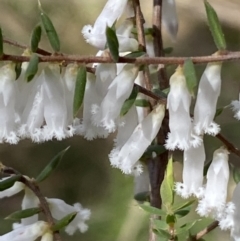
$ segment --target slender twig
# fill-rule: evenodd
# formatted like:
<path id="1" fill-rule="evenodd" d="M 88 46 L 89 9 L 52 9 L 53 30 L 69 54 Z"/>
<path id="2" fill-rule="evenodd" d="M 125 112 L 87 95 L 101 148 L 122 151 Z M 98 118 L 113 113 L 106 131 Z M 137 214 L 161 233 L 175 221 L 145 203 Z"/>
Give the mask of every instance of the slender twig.
<path id="1" fill-rule="evenodd" d="M 23 183 L 38 197 L 40 205 L 48 223 L 52 226 L 55 224 L 54 220 L 51 213 L 47 202 L 45 198 L 42 194 L 37 184 L 34 179 L 30 179 L 22 175 L 19 181 Z M 2 173 L 9 175 L 18 175 L 21 173 L 16 170 L 10 167 L 8 167 L 0 163 L 0 168 Z M 62 239 L 58 231 L 53 233 L 55 241 L 62 241 Z"/>
<path id="2" fill-rule="evenodd" d="M 152 21 L 153 33 L 153 41 L 155 56 L 160 57 L 160 56 L 164 56 L 163 44 L 162 35 L 162 0 L 153 0 L 153 17 Z M 163 66 L 159 69 L 158 74 L 158 78 L 160 86 L 160 88 L 164 89 L 167 88 L 168 84 L 168 82 L 165 68 Z"/>
<path id="3" fill-rule="evenodd" d="M 219 222 L 217 221 L 215 221 L 213 222 L 205 228 L 196 234 L 195 236 L 191 237 L 191 241 L 193 241 L 200 240 L 203 236 L 207 234 L 213 230 L 217 227 L 218 227 Z"/>
<path id="4" fill-rule="evenodd" d="M 28 46 L 20 43 L 9 39 L 4 37 L 3 42 L 10 45 L 20 48 L 25 50 L 26 49 L 30 47 Z M 47 51 L 40 48 L 38 48 L 36 52 L 41 55 L 47 55 L 45 56 L 52 55 L 51 53 Z"/>
<path id="5" fill-rule="evenodd" d="M 142 57 L 136 58 L 120 57 L 118 63 L 129 63 L 141 65 L 158 64 L 183 64 L 185 60 L 190 59 L 196 64 L 208 63 L 212 62 L 235 61 L 240 61 L 240 50 L 235 52 L 227 52 L 222 55 L 211 56 L 213 55 L 205 56 L 181 57 Z M 58 62 L 67 64 L 75 62 L 78 63 L 86 63 L 84 64 L 93 63 L 114 63 L 114 61 L 109 57 L 86 56 L 74 55 L 60 55 L 56 56 L 39 56 L 39 62 Z M 0 62 L 1 61 L 28 62 L 30 59 L 30 57 L 14 55 L 9 55 L 5 54 L 0 58 Z"/>
<path id="6" fill-rule="evenodd" d="M 144 31 L 144 24 L 145 22 L 141 9 L 140 1 L 138 0 L 133 0 L 133 6 L 135 13 L 136 21 L 137 33 L 139 45 L 139 49 L 143 51 L 143 52 L 147 52 L 146 49 L 146 43 Z M 144 82 L 147 90 L 152 90 L 152 85 L 150 79 L 150 74 L 148 66 L 145 66 L 143 72 L 144 78 Z M 154 103 L 150 103 L 153 105 L 154 105 Z"/>
<path id="7" fill-rule="evenodd" d="M 226 147 L 229 151 L 240 157 L 240 150 L 237 148 L 230 142 L 221 134 L 220 134 L 216 135 L 216 136 Z"/>

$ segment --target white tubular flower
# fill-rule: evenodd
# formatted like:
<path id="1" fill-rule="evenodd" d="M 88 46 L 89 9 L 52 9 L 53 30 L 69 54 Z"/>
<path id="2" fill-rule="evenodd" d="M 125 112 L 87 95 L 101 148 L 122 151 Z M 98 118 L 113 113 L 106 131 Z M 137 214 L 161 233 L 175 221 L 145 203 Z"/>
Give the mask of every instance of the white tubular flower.
<path id="1" fill-rule="evenodd" d="M 19 140 L 16 133 L 15 114 L 15 105 L 16 87 L 15 80 L 16 76 L 13 63 L 2 66 L 0 69 L 0 111 L 1 115 L 0 120 L 0 143 L 5 142 L 7 142 L 11 144 L 17 144 Z"/>
<path id="2" fill-rule="evenodd" d="M 239 226 L 240 218 L 240 202 L 239 204 L 240 197 L 240 183 L 238 183 L 233 193 L 232 201 L 233 205 L 234 203 L 235 209 L 232 216 L 233 216 L 233 224 L 231 230 L 231 236 L 235 241 L 239 241 L 240 239 L 240 224 Z"/>
<path id="3" fill-rule="evenodd" d="M 162 4 L 163 12 L 162 10 L 163 16 L 163 24 L 166 29 L 168 32 L 172 40 L 176 40 L 176 38 L 178 30 L 178 20 L 175 3 L 175 0 L 163 0 Z"/>
<path id="4" fill-rule="evenodd" d="M 111 156 L 110 161 L 115 161 L 117 158 L 119 152 L 128 139 L 129 139 L 137 125 L 138 125 L 138 118 L 136 108 L 135 106 L 132 106 L 130 110 L 129 110 L 127 114 L 119 119 L 118 130 L 117 135 L 114 141 L 114 148 L 111 152 L 109 156 Z M 111 165 L 114 167 L 118 167 L 118 163 L 111 162 Z"/>
<path id="5" fill-rule="evenodd" d="M 47 199 L 47 201 L 49 205 L 50 210 L 54 218 L 58 220 L 62 219 L 64 217 L 69 214 L 74 212 L 78 212 L 76 216 L 71 223 L 67 226 L 66 226 L 65 230 L 69 235 L 73 235 L 76 231 L 77 229 L 82 233 L 87 231 L 88 227 L 85 223 L 86 220 L 89 220 L 91 213 L 92 212 L 88 209 L 84 209 L 81 205 L 82 204 L 77 203 L 72 206 L 67 204 L 62 200 L 58 199 L 54 199 L 50 198 L 52 199 Z"/>
<path id="6" fill-rule="evenodd" d="M 98 103 L 100 98 L 98 93 L 96 91 L 96 84 L 95 86 L 96 79 L 95 75 L 91 74 L 92 73 L 87 73 L 87 79 L 84 96 L 83 107 L 83 117 L 81 121 L 81 124 L 77 123 L 76 122 L 77 126 L 75 126 L 76 132 L 76 134 L 82 135 L 88 140 L 92 140 L 98 137 L 102 138 L 106 138 L 108 136 L 108 132 L 102 127 L 93 125 L 92 120 L 91 122 L 92 117 L 91 108 L 94 103 Z M 103 92 L 103 89 L 99 90 Z"/>
<path id="7" fill-rule="evenodd" d="M 41 127 L 42 127 L 44 120 L 43 110 L 44 106 L 44 102 L 43 89 L 42 85 L 44 80 L 43 81 L 44 76 L 43 71 L 36 79 L 32 81 L 33 85 L 27 101 L 23 112 L 21 116 L 21 124 L 18 131 L 18 135 L 22 138 L 30 137 L 31 138 L 33 142 L 42 142 L 43 140 L 43 136 Z"/>
<path id="8" fill-rule="evenodd" d="M 23 137 L 30 137 L 35 142 L 40 142 L 46 140 L 50 140 L 55 137 L 57 140 L 61 140 L 64 138 L 69 137 L 73 135 L 73 127 L 67 124 L 68 120 L 67 106 L 65 96 L 65 90 L 66 86 L 61 78 L 59 66 L 53 65 L 44 69 L 40 75 L 36 80 L 33 87 L 26 106 L 21 119 L 21 126 L 19 130 L 19 135 Z M 42 128 L 45 119 L 46 125 Z"/>
<path id="9" fill-rule="evenodd" d="M 231 107 L 234 113 L 234 117 L 238 120 L 240 120 L 240 92 L 239 94 L 239 100 L 235 100 L 231 102 Z"/>
<path id="10" fill-rule="evenodd" d="M 95 74 L 96 76 L 96 85 L 95 85 L 97 93 L 98 93 L 99 97 L 99 101 L 103 101 L 102 100 L 105 96 L 111 83 L 116 76 L 116 70 L 117 72 L 116 65 L 117 64 L 101 64 L 101 63 L 97 65 Z"/>
<path id="11" fill-rule="evenodd" d="M 143 154 L 144 152 L 151 143 L 156 136 L 161 126 L 162 121 L 164 117 L 165 111 L 164 106 L 159 104 L 136 128 L 130 137 L 126 142 L 121 149 L 118 154 L 113 156 L 110 153 L 109 158 L 111 163 L 115 163 L 116 166 L 121 169 L 123 173 L 128 174 L 134 173 L 139 174 L 142 172 L 141 166 L 137 165 L 136 164 Z"/>
<path id="12" fill-rule="evenodd" d="M 168 138 L 165 145 L 168 150 L 174 150 L 178 148 L 181 150 L 188 150 L 191 146 L 196 147 L 200 145 L 202 140 L 198 137 L 192 135 L 192 124 L 190 115 L 189 111 L 191 102 L 191 96 L 188 90 L 185 77 L 183 74 L 183 71 L 181 67 L 178 67 L 175 72 L 170 79 L 170 91 L 168 95 L 167 102 L 167 107 L 169 110 L 169 123 L 170 133 L 168 134 Z"/>
<path id="13" fill-rule="evenodd" d="M 43 131 L 45 140 L 50 140 L 55 137 L 57 140 L 61 140 L 65 138 L 73 135 L 72 126 L 68 126 L 67 119 L 67 110 L 66 101 L 64 97 L 64 86 L 63 81 L 60 74 L 60 70 L 58 66 L 52 66 L 52 69 L 48 68 L 48 67 L 44 69 L 44 81 L 43 86 L 44 98 L 43 103 L 44 101 L 44 117 L 46 124 Z"/>
<path id="14" fill-rule="evenodd" d="M 216 107 L 218 98 L 220 94 L 221 86 L 221 69 L 222 63 L 209 63 L 206 68 L 200 80 L 198 91 L 197 98 L 194 111 L 194 128 L 195 132 L 199 135 L 204 133 L 212 135 L 215 135 L 219 133 L 220 129 L 219 125 L 218 125 L 213 121 L 216 111 Z"/>
<path id="15" fill-rule="evenodd" d="M 127 4 L 127 0 L 108 0 L 102 11 L 95 22 L 94 26 L 88 25 L 84 26 L 82 30 L 83 37 L 85 38 L 86 42 L 90 44 L 99 49 L 104 49 L 106 45 L 106 39 L 105 32 L 106 26 L 107 26 L 111 27 L 114 23 L 114 22 L 120 18 Z"/>
<path id="16" fill-rule="evenodd" d="M 134 83 L 136 77 L 138 72 L 138 68 L 130 64 L 129 65 L 125 65 L 123 69 L 119 74 L 113 81 L 109 87 L 108 91 L 100 106 L 97 103 L 92 106 L 92 112 L 93 116 L 92 120 L 95 125 L 104 127 L 108 132 L 114 132 L 116 129 L 116 121 L 119 116 L 122 106 L 125 100 L 130 96 Z"/>
<path id="17" fill-rule="evenodd" d="M 30 225 L 24 226 L 19 227 L 8 233 L 4 235 L 0 236 L 0 241 L 35 241 L 38 237 L 42 236 L 47 232 L 51 232 L 49 231 L 50 229 L 49 224 L 43 221 L 39 221 L 35 223 Z M 50 239 L 46 240 L 49 241 L 53 241 Z"/>
<path id="18" fill-rule="evenodd" d="M 183 179 L 183 183 L 176 183 L 175 190 L 177 194 L 184 198 L 187 198 L 193 195 L 197 197 L 201 197 L 203 193 L 203 187 L 202 189 L 203 181 L 203 174 L 204 164 L 206 156 L 205 153 L 204 145 L 202 142 L 199 147 L 195 148 L 194 147 L 190 147 L 190 149 L 184 151 L 184 161 L 182 179 Z"/>
<path id="19" fill-rule="evenodd" d="M 225 205 L 227 194 L 227 189 L 229 177 L 228 154 L 230 153 L 224 148 L 218 148 L 214 153 L 212 162 L 208 170 L 207 175 L 207 182 L 206 187 L 204 191 L 204 196 L 199 202 L 197 209 L 196 209 L 200 216 L 210 216 L 219 220 L 222 217 Z"/>

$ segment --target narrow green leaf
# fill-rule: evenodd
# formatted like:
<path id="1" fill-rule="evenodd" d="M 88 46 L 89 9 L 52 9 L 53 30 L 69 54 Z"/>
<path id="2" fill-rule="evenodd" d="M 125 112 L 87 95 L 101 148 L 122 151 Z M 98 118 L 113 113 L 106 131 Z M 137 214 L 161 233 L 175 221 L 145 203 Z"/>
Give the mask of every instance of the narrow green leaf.
<path id="1" fill-rule="evenodd" d="M 22 67 L 21 69 L 22 63 L 16 63 L 15 66 L 16 80 L 18 79 L 21 74 L 21 73 Z"/>
<path id="2" fill-rule="evenodd" d="M 131 58 L 137 58 L 145 55 L 147 53 L 140 51 L 135 51 L 133 52 L 132 52 L 124 56 L 124 57 Z"/>
<path id="3" fill-rule="evenodd" d="M 37 182 L 40 182 L 44 180 L 56 169 L 60 162 L 63 156 L 69 148 L 68 146 L 67 148 L 59 152 L 50 162 L 42 171 L 38 176 L 36 179 Z"/>
<path id="4" fill-rule="evenodd" d="M 194 65 L 191 59 L 186 59 L 188 60 L 185 60 L 183 68 L 185 77 L 186 79 L 187 86 L 189 91 L 192 96 L 194 96 L 195 89 L 197 85 L 197 83 L 198 83 L 196 74 Z"/>
<path id="5" fill-rule="evenodd" d="M 0 57 L 2 57 L 4 53 L 3 52 L 3 41 L 2 30 L 0 27 Z"/>
<path id="6" fill-rule="evenodd" d="M 183 203 L 177 204 L 177 205 L 173 207 L 173 211 L 175 211 L 183 209 L 193 204 L 196 200 L 194 199 L 192 200 L 190 200 Z"/>
<path id="7" fill-rule="evenodd" d="M 60 50 L 60 41 L 57 33 L 52 22 L 48 16 L 43 12 L 41 12 L 40 17 L 41 15 L 41 20 L 43 27 L 46 32 L 47 36 L 51 46 L 55 52 L 59 52 Z"/>
<path id="8" fill-rule="evenodd" d="M 38 207 L 36 208 L 31 208 L 17 211 L 11 214 L 4 219 L 15 220 L 21 220 L 19 219 L 30 217 L 41 212 L 42 209 Z"/>
<path id="9" fill-rule="evenodd" d="M 14 175 L 9 178 L 6 179 L 2 181 L 0 181 L 0 191 L 3 191 L 13 186 L 16 181 L 19 181 L 22 176 L 21 174 L 17 174 L 19 175 Z"/>
<path id="10" fill-rule="evenodd" d="M 136 99 L 135 102 L 135 106 L 142 107 L 150 107 L 150 103 L 145 99 Z"/>
<path id="11" fill-rule="evenodd" d="M 185 209 L 180 209 L 174 212 L 175 215 L 179 218 L 186 217 L 184 216 L 188 215 L 191 210 L 191 207 L 189 206 L 187 207 L 183 208 Z"/>
<path id="12" fill-rule="evenodd" d="M 120 116 L 123 116 L 127 114 L 127 113 L 134 104 L 138 94 L 138 88 L 136 87 L 134 87 L 131 93 L 131 94 L 127 100 L 126 99 L 122 107 L 120 112 Z"/>
<path id="13" fill-rule="evenodd" d="M 142 204 L 138 205 L 145 211 L 151 214 L 155 214 L 161 216 L 167 215 L 166 214 L 166 212 L 164 210 L 153 207 L 148 205 Z"/>
<path id="14" fill-rule="evenodd" d="M 58 231 L 65 227 L 70 223 L 71 223 L 76 216 L 77 214 L 77 212 L 72 212 L 74 213 L 71 213 L 67 215 L 52 226 L 51 229 L 53 232 Z"/>
<path id="15" fill-rule="evenodd" d="M 168 164 L 165 172 L 165 176 L 160 189 L 162 200 L 164 206 L 167 207 L 172 205 L 174 200 L 174 195 L 173 190 L 174 186 L 173 173 L 173 161 L 172 157 L 171 157 L 168 162 Z"/>
<path id="16" fill-rule="evenodd" d="M 31 59 L 30 57 L 30 62 L 29 62 L 25 75 L 25 79 L 28 81 L 26 82 L 30 82 L 34 77 L 38 70 L 39 58 L 37 54 L 32 54 Z"/>
<path id="17" fill-rule="evenodd" d="M 233 167 L 233 178 L 236 184 L 238 184 L 240 181 L 240 169 L 236 167 Z"/>
<path id="18" fill-rule="evenodd" d="M 134 199 L 139 202 L 145 202 L 150 200 L 150 192 L 148 191 L 146 192 L 141 192 L 134 195 Z"/>
<path id="19" fill-rule="evenodd" d="M 73 115 L 76 116 L 83 102 L 85 90 L 87 78 L 87 73 L 86 68 L 85 66 L 81 66 L 78 71 L 76 80 L 75 89 L 74 97 L 73 108 Z"/>
<path id="20" fill-rule="evenodd" d="M 111 56 L 114 61 L 117 62 L 118 62 L 119 58 L 119 44 L 115 31 L 111 28 L 107 26 L 106 31 L 107 44 L 110 51 Z"/>
<path id="21" fill-rule="evenodd" d="M 39 43 L 41 39 L 42 30 L 40 25 L 37 25 L 34 29 L 32 33 L 31 40 L 31 50 L 32 52 L 36 52 L 38 48 Z"/>
<path id="22" fill-rule="evenodd" d="M 209 27 L 213 37 L 215 44 L 219 51 L 220 50 L 225 50 L 226 48 L 226 43 L 224 35 L 218 18 L 217 14 L 214 9 L 207 0 L 204 0 L 205 7 L 208 20 Z"/>

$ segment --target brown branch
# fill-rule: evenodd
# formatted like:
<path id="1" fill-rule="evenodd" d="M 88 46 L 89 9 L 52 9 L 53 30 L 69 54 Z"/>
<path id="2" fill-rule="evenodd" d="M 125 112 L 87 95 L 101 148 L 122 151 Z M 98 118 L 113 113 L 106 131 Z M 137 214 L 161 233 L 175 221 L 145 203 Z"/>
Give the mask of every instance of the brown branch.
<path id="1" fill-rule="evenodd" d="M 137 33 L 139 45 L 139 49 L 143 51 L 143 52 L 147 52 L 146 49 L 146 43 L 144 31 L 144 25 L 145 21 L 141 10 L 140 1 L 138 0 L 133 0 L 133 6 L 135 13 L 136 21 Z M 148 66 L 145 66 L 144 70 L 143 71 L 145 85 L 148 90 L 152 90 L 152 85 L 150 79 L 150 74 Z M 151 103 L 152 105 L 155 103 Z"/>
<path id="2" fill-rule="evenodd" d="M 229 151 L 233 153 L 239 157 L 240 157 L 240 150 L 237 148 L 230 142 L 221 134 L 216 135 L 216 137 L 225 145 L 228 150 Z"/>
<path id="3" fill-rule="evenodd" d="M 212 62 L 235 61 L 240 61 L 240 50 L 235 52 L 227 52 L 222 55 L 214 56 L 211 55 L 207 56 L 182 57 L 144 57 L 134 58 L 120 57 L 118 63 L 129 63 L 141 65 L 158 64 L 183 64 L 185 60 L 190 59 L 196 64 L 208 63 Z M 57 62 L 67 64 L 76 62 L 77 63 L 86 63 L 84 64 L 93 63 L 114 63 L 114 61 L 109 57 L 86 56 L 72 55 L 60 55 L 56 56 L 39 56 L 39 62 Z M 14 55 L 9 55 L 5 54 L 0 58 L 0 62 L 1 61 L 28 62 L 30 59 L 30 57 Z"/>
<path id="4" fill-rule="evenodd" d="M 162 35 L 162 0 L 153 0 L 153 17 L 152 21 L 153 21 L 152 25 L 153 29 L 153 41 L 155 56 L 160 57 L 160 56 L 164 56 L 163 44 Z M 159 84 L 161 89 L 164 89 L 168 87 L 168 81 L 165 69 L 163 65 L 158 72 L 158 78 Z"/>
<path id="5" fill-rule="evenodd" d="M 15 41 L 8 39 L 4 37 L 3 42 L 10 45 L 23 49 L 26 49 L 30 47 L 24 44 L 19 43 Z M 41 55 L 44 55 L 49 56 L 47 55 L 52 55 L 51 53 L 47 51 L 40 48 L 38 48 L 36 52 L 37 53 Z"/>
<path id="6" fill-rule="evenodd" d="M 213 230 L 217 227 L 218 227 L 218 223 L 220 222 L 217 221 L 215 221 L 213 222 L 204 229 L 197 233 L 195 236 L 191 237 L 191 241 L 195 241 L 200 239 L 205 235 L 212 231 Z"/>
<path id="7" fill-rule="evenodd" d="M 42 194 L 37 184 L 34 179 L 29 179 L 22 175 L 22 176 L 19 181 L 23 183 L 37 196 L 39 200 L 40 206 L 45 216 L 48 223 L 52 226 L 55 224 L 54 220 L 50 211 L 49 206 L 45 198 Z M 2 173 L 9 175 L 19 175 L 20 173 L 16 170 L 10 167 L 8 167 L 0 163 L 0 168 Z M 62 241 L 62 239 L 58 231 L 53 233 L 54 239 L 56 241 Z"/>

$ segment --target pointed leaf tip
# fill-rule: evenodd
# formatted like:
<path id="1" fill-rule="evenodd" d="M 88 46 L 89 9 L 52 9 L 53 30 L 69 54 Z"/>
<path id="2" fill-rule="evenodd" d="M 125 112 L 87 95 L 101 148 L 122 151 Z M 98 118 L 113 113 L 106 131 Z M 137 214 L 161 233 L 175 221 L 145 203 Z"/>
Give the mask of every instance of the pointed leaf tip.
<path id="1" fill-rule="evenodd" d="M 59 152 L 50 162 L 42 171 L 38 176 L 36 179 L 37 182 L 40 182 L 46 179 L 57 167 L 62 159 L 62 158 L 67 151 L 70 147 L 70 146 L 65 149 Z"/>
<path id="2" fill-rule="evenodd" d="M 5 219 L 12 220 L 19 220 L 23 218 L 27 218 L 32 216 L 41 212 L 42 209 L 39 207 L 35 208 L 31 208 L 18 211 L 15 212 L 6 217 Z"/>
<path id="3" fill-rule="evenodd" d="M 122 107 L 120 112 L 120 116 L 123 116 L 127 114 L 127 113 L 131 108 L 135 102 L 136 99 L 138 94 L 138 88 L 136 88 L 134 87 L 128 99 L 126 100 L 125 101 Z"/>
<path id="4" fill-rule="evenodd" d="M 224 35 L 220 24 L 219 19 L 215 10 L 214 9 L 207 0 L 204 0 L 205 8 L 208 20 L 209 27 L 213 37 L 215 44 L 219 51 L 220 50 L 225 50 L 226 48 L 226 43 Z"/>
<path id="5" fill-rule="evenodd" d="M 0 191 L 3 191 L 11 187 L 15 184 L 15 182 L 20 180 L 22 176 L 21 174 L 17 174 L 19 175 L 14 175 L 9 178 L 6 179 L 0 182 Z"/>
<path id="6" fill-rule="evenodd" d="M 30 57 L 30 62 L 29 62 L 25 75 L 25 79 L 28 81 L 26 82 L 30 82 L 33 79 L 36 74 L 38 70 L 39 58 L 37 54 L 32 54 L 31 59 Z"/>
<path id="7" fill-rule="evenodd" d="M 106 31 L 107 44 L 110 51 L 111 56 L 114 61 L 117 62 L 118 62 L 119 58 L 119 44 L 115 31 L 111 28 L 107 26 Z"/>
<path id="8" fill-rule="evenodd" d="M 76 79 L 75 88 L 74 96 L 73 109 L 73 115 L 76 116 L 83 102 L 84 98 L 86 84 L 87 78 L 87 71 L 85 66 L 81 66 L 78 71 Z"/>
<path id="9" fill-rule="evenodd" d="M 60 41 L 58 35 L 52 22 L 50 18 L 42 11 L 41 12 L 40 17 L 41 15 L 41 20 L 43 27 L 45 30 L 49 41 L 51 46 L 55 52 L 59 52 L 60 50 Z"/>
<path id="10" fill-rule="evenodd" d="M 76 216 L 77 214 L 77 212 L 72 212 L 74 213 L 71 213 L 67 215 L 56 223 L 55 224 L 51 229 L 53 232 L 58 231 L 65 227 L 70 223 L 71 223 Z"/>
<path id="11" fill-rule="evenodd" d="M 183 69 L 186 80 L 187 86 L 189 91 L 192 96 L 194 96 L 195 89 L 197 85 L 197 83 L 198 83 L 196 74 L 194 65 L 191 59 L 187 59 L 184 63 Z"/>
<path id="12" fill-rule="evenodd" d="M 174 198 L 174 194 L 173 190 L 174 186 L 173 171 L 173 161 L 172 157 L 170 157 L 165 173 L 164 179 L 161 185 L 160 190 L 161 195 L 163 204 L 166 207 L 170 206 L 173 204 Z"/>
<path id="13" fill-rule="evenodd" d="M 39 43 L 41 39 L 42 30 L 40 25 L 37 25 L 34 29 L 32 33 L 31 40 L 31 50 L 32 52 L 36 52 L 38 48 Z"/>

